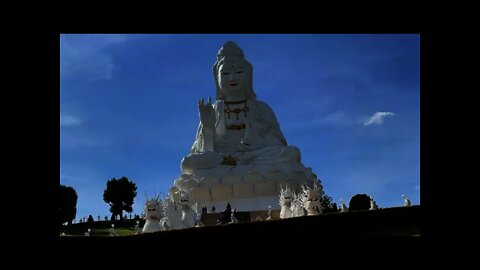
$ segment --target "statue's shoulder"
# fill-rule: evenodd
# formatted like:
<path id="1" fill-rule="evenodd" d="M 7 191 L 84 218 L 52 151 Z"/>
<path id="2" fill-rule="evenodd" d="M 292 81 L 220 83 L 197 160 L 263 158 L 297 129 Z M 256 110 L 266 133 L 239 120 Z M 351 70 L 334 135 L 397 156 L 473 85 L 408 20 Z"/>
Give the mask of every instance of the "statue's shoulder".
<path id="1" fill-rule="evenodd" d="M 273 113 L 273 111 L 270 106 L 266 103 L 262 101 L 258 100 L 254 100 L 253 103 L 255 107 L 256 110 L 260 112 L 264 112 Z"/>

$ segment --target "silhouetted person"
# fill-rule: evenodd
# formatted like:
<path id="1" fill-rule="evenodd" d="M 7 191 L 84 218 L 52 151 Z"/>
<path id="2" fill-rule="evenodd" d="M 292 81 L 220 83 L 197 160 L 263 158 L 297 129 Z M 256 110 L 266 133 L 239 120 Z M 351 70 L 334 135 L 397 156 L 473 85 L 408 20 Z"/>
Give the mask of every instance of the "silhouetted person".
<path id="1" fill-rule="evenodd" d="M 231 204 L 230 206 L 229 201 L 226 206 L 226 208 L 225 212 L 227 212 L 227 211 L 231 213 Z"/>

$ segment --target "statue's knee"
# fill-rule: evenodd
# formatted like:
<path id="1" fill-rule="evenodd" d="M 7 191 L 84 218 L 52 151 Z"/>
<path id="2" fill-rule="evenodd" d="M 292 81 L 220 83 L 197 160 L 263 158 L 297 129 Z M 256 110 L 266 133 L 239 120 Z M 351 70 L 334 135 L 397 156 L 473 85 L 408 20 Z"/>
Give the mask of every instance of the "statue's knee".
<path id="1" fill-rule="evenodd" d="M 288 149 L 289 153 L 294 159 L 295 160 L 299 162 L 301 162 L 301 158 L 300 149 L 299 151 L 298 147 L 294 146 L 288 146 Z"/>
<path id="2" fill-rule="evenodd" d="M 222 160 L 221 156 L 217 153 L 213 152 L 203 152 L 205 153 L 200 153 L 190 154 L 186 156 L 182 159 L 181 165 L 182 169 L 208 168 L 220 164 Z"/>

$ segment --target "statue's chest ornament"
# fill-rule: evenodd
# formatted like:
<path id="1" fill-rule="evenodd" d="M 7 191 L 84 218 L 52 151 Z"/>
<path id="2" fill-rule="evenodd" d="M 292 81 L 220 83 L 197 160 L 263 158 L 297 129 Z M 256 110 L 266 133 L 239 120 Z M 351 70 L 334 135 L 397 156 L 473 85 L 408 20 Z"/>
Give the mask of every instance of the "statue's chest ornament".
<path id="1" fill-rule="evenodd" d="M 235 113 L 236 117 L 236 120 L 239 120 L 239 115 L 242 111 L 244 114 L 245 119 L 247 117 L 247 113 L 249 109 L 246 104 L 246 100 L 242 100 L 244 101 L 230 102 L 225 102 L 226 107 L 224 111 L 227 115 L 228 119 L 231 119 L 231 113 Z M 246 128 L 246 124 L 239 124 L 237 125 L 233 124 L 228 126 L 225 128 L 232 130 L 241 130 Z M 243 109 L 239 108 L 231 109 L 228 104 L 241 104 L 243 103 L 244 104 Z"/>

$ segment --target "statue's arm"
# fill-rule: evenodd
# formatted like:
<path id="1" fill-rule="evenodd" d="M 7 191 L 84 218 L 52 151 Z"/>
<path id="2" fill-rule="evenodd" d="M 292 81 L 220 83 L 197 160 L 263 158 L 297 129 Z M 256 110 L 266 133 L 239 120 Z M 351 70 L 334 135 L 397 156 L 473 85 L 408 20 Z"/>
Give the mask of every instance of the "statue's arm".
<path id="1" fill-rule="evenodd" d="M 214 148 L 215 130 L 212 128 L 204 127 L 202 123 L 200 123 L 197 132 L 195 141 L 192 146 L 191 151 L 192 155 L 194 153 L 200 153 L 208 151 L 210 151 L 214 152 Z"/>
<path id="2" fill-rule="evenodd" d="M 215 110 L 210 97 L 206 104 L 203 98 L 198 101 L 198 106 L 200 122 L 197 130 L 195 142 L 192 146 L 191 151 L 192 154 L 205 152 L 208 151 L 213 151 L 214 140 L 215 132 Z"/>
<path id="3" fill-rule="evenodd" d="M 204 143 L 204 147 L 203 151 L 209 151 L 214 152 L 214 145 L 215 133 L 215 129 L 213 128 L 206 128 L 204 126 L 202 130 L 203 134 Z"/>
<path id="4" fill-rule="evenodd" d="M 263 123 L 265 136 L 271 135 L 280 143 L 278 144 L 287 145 L 287 142 L 280 128 L 280 126 L 273 111 L 266 103 L 259 101 L 258 100 L 257 107 L 258 117 L 260 118 Z"/>
<path id="5" fill-rule="evenodd" d="M 192 153 L 196 153 L 209 151 L 214 152 L 215 128 L 215 118 L 216 120 L 214 104 L 212 102 L 210 97 L 206 104 L 203 97 L 198 103 L 200 122 L 198 129 L 197 128 L 196 140 L 192 147 Z"/>

